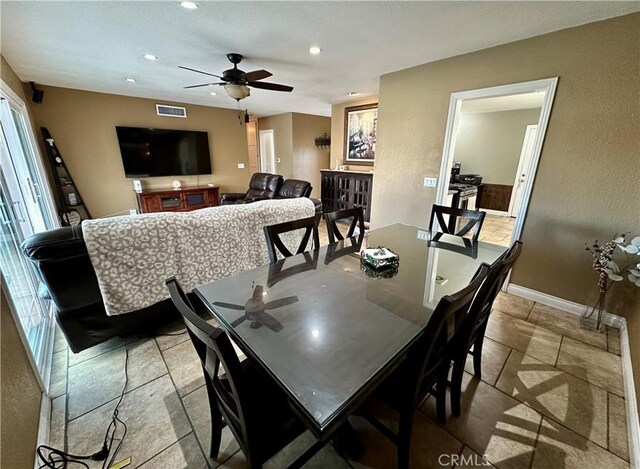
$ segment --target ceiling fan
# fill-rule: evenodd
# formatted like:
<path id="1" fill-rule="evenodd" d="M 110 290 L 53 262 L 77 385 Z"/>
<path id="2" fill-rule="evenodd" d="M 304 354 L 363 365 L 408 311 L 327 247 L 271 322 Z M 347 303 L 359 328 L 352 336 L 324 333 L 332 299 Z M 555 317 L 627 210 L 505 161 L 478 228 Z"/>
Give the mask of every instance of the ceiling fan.
<path id="1" fill-rule="evenodd" d="M 221 79 L 221 82 L 207 83 L 183 87 L 187 89 L 208 86 L 224 86 L 225 90 L 229 96 L 238 101 L 245 98 L 250 95 L 250 87 L 276 91 L 291 92 L 293 87 L 279 84 L 260 81 L 273 75 L 265 70 L 258 70 L 247 72 L 241 70 L 236 66 L 242 61 L 243 55 L 236 53 L 228 53 L 227 58 L 235 67 L 223 71 L 221 76 L 183 66 L 179 66 L 179 68 L 192 71 Z"/>

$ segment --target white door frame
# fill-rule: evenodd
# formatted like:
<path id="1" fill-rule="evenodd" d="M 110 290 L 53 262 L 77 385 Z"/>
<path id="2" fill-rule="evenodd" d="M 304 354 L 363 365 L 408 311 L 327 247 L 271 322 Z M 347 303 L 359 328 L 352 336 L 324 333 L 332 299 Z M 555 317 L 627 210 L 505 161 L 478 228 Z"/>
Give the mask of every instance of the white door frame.
<path id="1" fill-rule="evenodd" d="M 517 170 L 514 181 L 513 189 L 511 195 L 507 214 L 512 217 L 512 212 L 517 199 L 517 189 L 523 173 L 525 173 L 527 178 L 531 170 L 531 163 L 526 168 L 524 167 L 526 156 L 526 150 L 530 137 L 531 132 L 535 129 L 537 134 L 538 124 L 534 125 L 527 125 L 525 132 L 525 138 L 524 138 Z"/>
<path id="2" fill-rule="evenodd" d="M 269 134 L 271 135 L 272 148 L 271 155 L 271 173 L 274 174 L 276 173 L 276 167 L 274 131 L 273 129 L 269 129 L 265 130 L 259 130 L 259 142 L 260 156 L 259 160 L 260 164 L 260 172 L 269 172 L 265 170 L 264 160 L 267 152 L 263 149 L 264 144 L 262 136 Z"/>
<path id="3" fill-rule="evenodd" d="M 436 204 L 442 204 L 446 196 L 446 192 L 448 188 L 450 168 L 453 162 L 454 148 L 453 144 L 460 119 L 460 112 L 463 100 L 545 91 L 545 96 L 538 122 L 538 132 L 534 144 L 529 177 L 525 183 L 520 208 L 517 214 L 512 239 L 520 239 L 524 222 L 540 157 L 542 146 L 546 132 L 558 82 L 558 77 L 550 78 L 453 93 L 451 94 L 444 142 L 443 153 L 436 194 Z M 509 277 L 502 288 L 506 289 L 509 283 Z"/>

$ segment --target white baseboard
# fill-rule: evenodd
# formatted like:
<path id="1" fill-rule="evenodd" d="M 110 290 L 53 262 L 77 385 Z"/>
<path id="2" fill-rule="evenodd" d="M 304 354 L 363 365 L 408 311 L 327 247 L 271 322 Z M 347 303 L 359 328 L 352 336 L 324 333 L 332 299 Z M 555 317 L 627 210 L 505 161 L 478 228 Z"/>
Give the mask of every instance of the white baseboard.
<path id="1" fill-rule="evenodd" d="M 49 445 L 49 441 L 51 418 L 52 402 L 45 392 L 42 395 L 41 402 L 39 420 L 38 432 L 37 436 L 36 447 L 43 445 Z M 38 460 L 38 457 L 36 453 L 34 464 L 34 469 L 37 469 L 41 466 L 42 462 Z"/>
<path id="2" fill-rule="evenodd" d="M 505 217 L 509 217 L 509 212 L 505 211 L 501 211 L 490 209 L 481 208 L 477 210 L 480 210 L 487 213 L 487 214 Z"/>
<path id="3" fill-rule="evenodd" d="M 631 469 L 640 469 L 640 421 L 630 351 L 630 347 L 627 322 L 625 318 L 611 313 L 605 312 L 603 316 L 604 323 L 619 330 L 620 336 L 621 360 L 626 409 L 630 464 Z M 524 298 L 576 315 L 582 315 L 588 306 L 583 305 L 510 283 L 507 287 L 508 293 Z"/>

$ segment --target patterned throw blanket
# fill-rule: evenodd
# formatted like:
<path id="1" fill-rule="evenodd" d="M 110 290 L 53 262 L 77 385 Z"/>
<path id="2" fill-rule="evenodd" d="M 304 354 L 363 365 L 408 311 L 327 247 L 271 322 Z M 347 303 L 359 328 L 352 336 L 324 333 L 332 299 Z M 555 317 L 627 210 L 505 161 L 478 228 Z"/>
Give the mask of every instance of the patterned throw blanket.
<path id="1" fill-rule="evenodd" d="M 99 283 L 107 315 L 116 315 L 139 310 L 169 297 L 164 281 L 174 275 L 187 292 L 198 286 L 269 262 L 263 226 L 313 216 L 315 212 L 314 204 L 307 198 L 283 200 L 269 200 L 243 205 L 222 206 L 189 212 L 163 213 L 85 220 L 82 225 L 85 242 Z M 283 241 L 289 246 L 301 239 L 299 231 Z"/>

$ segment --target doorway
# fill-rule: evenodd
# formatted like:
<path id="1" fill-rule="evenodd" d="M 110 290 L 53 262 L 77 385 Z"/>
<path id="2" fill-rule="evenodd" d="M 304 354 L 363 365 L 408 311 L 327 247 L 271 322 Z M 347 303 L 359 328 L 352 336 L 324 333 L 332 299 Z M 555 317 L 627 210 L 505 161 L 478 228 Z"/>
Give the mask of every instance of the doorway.
<path id="1" fill-rule="evenodd" d="M 455 93 L 451 95 L 443 155 L 436 198 L 436 204 L 451 205 L 467 198 L 472 204 L 466 208 L 473 208 L 487 212 L 479 240 L 506 246 L 520 238 L 535 177 L 557 83 L 557 78 L 534 81 Z M 459 197 L 451 196 L 457 192 Z"/>
<path id="2" fill-rule="evenodd" d="M 276 174 L 276 166 L 274 140 L 274 132 L 271 128 L 270 130 L 260 130 L 259 133 L 260 156 L 261 172 Z"/>
<path id="3" fill-rule="evenodd" d="M 2 272 L 2 288 L 7 297 L 23 340 L 43 386 L 47 382 L 52 351 L 54 326 L 51 301 L 41 294 L 39 277 L 33 265 L 23 254 L 20 245 L 30 235 L 57 227 L 49 188 L 29 123 L 25 104 L 2 83 L 0 94 L 0 268 Z"/>

